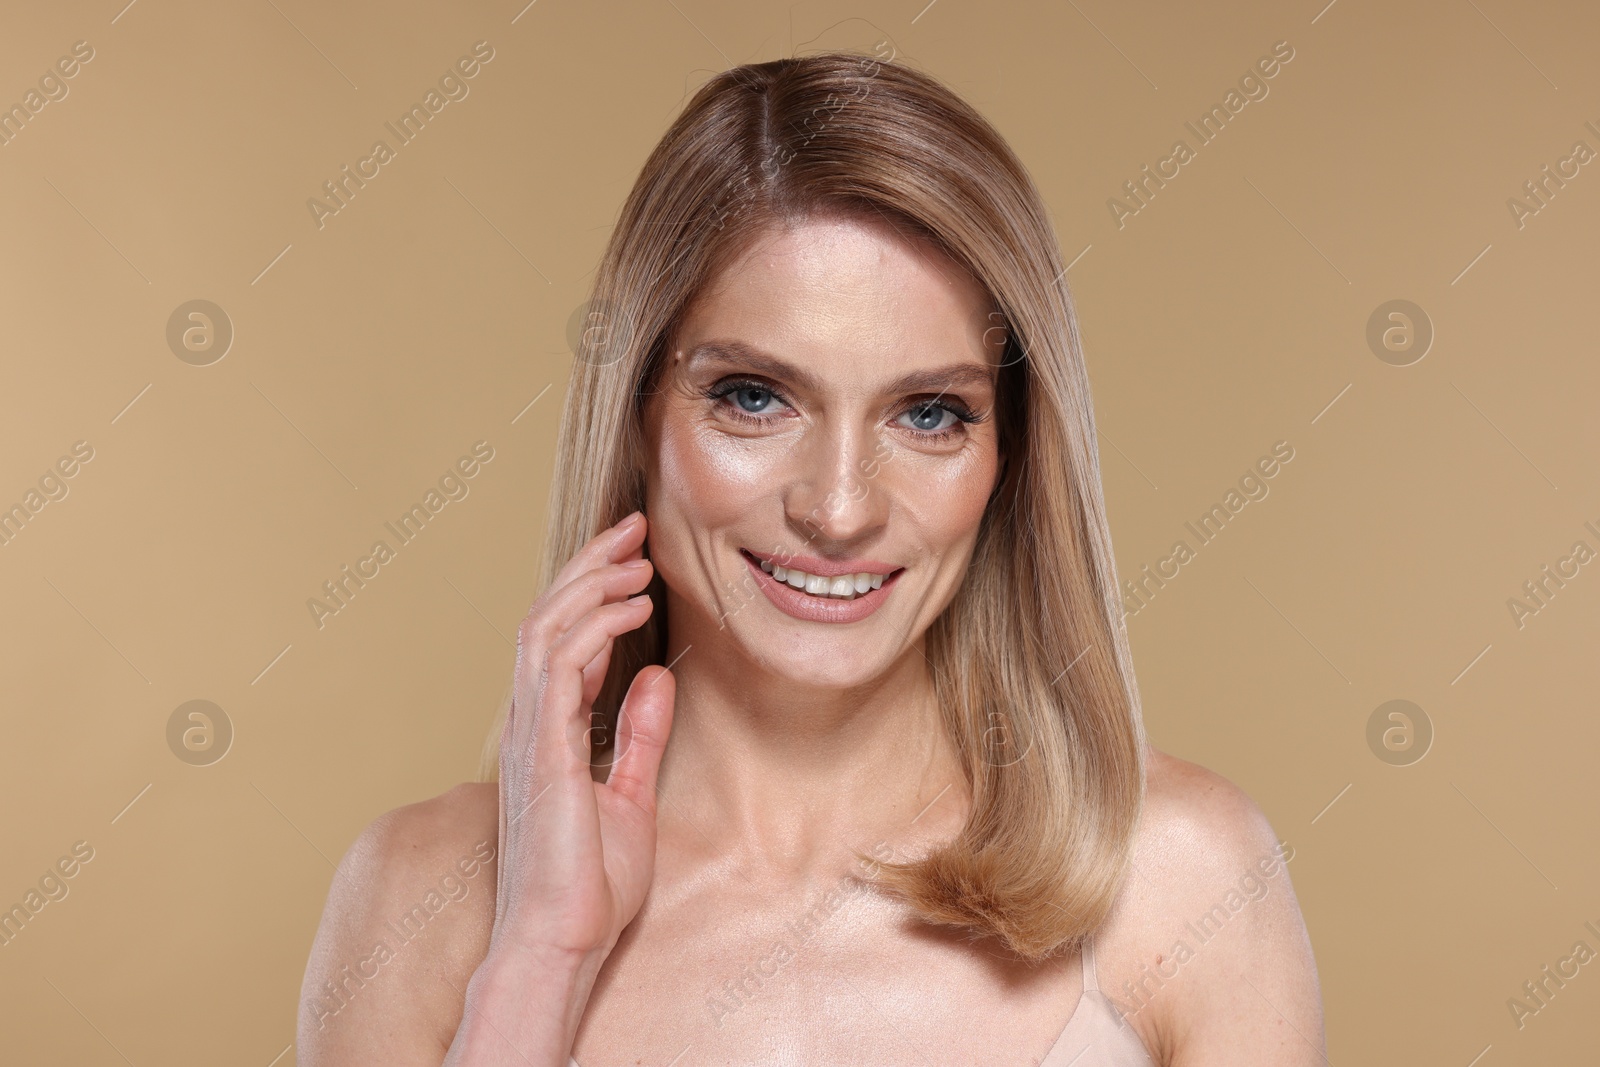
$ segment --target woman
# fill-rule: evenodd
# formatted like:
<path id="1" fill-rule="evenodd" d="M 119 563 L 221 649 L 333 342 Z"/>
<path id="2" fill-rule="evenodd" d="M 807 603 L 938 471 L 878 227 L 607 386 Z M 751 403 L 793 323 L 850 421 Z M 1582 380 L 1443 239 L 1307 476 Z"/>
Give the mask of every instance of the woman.
<path id="1" fill-rule="evenodd" d="M 1309 940 L 1284 866 L 1294 855 L 1242 791 L 1145 743 L 1103 503 L 1089 390 L 1063 267 L 1044 206 L 1020 162 L 982 117 L 930 77 L 896 63 L 834 53 L 732 68 L 703 86 L 645 164 L 602 261 L 560 428 L 543 592 L 522 624 L 509 697 L 480 781 L 378 818 L 343 858 L 305 975 L 298 1046 L 302 1064 L 789 1064 L 1302 1065 L 1324 1060 L 1320 998 Z"/>

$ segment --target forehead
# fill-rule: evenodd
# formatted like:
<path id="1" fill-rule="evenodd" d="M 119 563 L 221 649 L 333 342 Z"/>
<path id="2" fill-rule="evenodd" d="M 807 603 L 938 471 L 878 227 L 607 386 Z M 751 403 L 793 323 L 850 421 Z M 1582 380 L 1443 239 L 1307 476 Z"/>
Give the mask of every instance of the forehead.
<path id="1" fill-rule="evenodd" d="M 760 235 L 710 282 L 684 318 L 680 336 L 686 350 L 705 337 L 737 337 L 756 348 L 839 369 L 850 367 L 883 375 L 966 357 L 994 365 L 998 353 L 984 348 L 984 330 L 998 322 L 987 317 L 993 306 L 981 285 L 958 264 L 925 239 L 897 232 L 884 223 L 856 218 L 834 217 L 808 220 Z"/>

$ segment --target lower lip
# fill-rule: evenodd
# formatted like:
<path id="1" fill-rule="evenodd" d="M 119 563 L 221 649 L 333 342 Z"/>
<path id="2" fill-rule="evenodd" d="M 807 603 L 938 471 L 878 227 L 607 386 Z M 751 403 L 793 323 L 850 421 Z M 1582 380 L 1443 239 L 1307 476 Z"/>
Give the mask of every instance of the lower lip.
<path id="1" fill-rule="evenodd" d="M 762 592 L 780 610 L 793 617 L 808 621 L 832 623 L 850 623 L 866 618 L 878 609 L 903 572 L 897 571 L 885 578 L 879 587 L 848 600 L 816 596 L 805 593 L 777 580 L 750 557 L 741 551 L 740 555 L 754 575 Z"/>

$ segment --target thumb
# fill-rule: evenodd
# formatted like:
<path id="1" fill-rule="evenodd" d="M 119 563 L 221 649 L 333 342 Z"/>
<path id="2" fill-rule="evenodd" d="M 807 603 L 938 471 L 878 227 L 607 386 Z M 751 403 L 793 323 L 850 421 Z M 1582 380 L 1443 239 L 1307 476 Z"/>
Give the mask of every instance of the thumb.
<path id="1" fill-rule="evenodd" d="M 654 813 L 657 775 L 672 723 L 675 701 L 675 678 L 667 668 L 651 665 L 641 670 L 635 677 L 623 701 L 619 714 L 618 747 L 620 753 L 605 784 L 617 794 L 632 801 L 643 810 Z"/>

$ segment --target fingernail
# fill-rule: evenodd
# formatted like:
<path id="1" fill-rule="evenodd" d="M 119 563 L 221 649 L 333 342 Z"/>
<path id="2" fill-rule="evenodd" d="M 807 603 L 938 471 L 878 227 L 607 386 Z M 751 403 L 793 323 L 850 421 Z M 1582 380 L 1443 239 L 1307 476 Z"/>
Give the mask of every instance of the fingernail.
<path id="1" fill-rule="evenodd" d="M 617 524 L 617 530 L 622 531 L 630 529 L 638 522 L 641 517 L 641 512 L 635 510 Z"/>
<path id="2" fill-rule="evenodd" d="M 649 566 L 649 561 L 643 559 L 627 561 L 621 564 L 624 568 L 639 569 Z"/>

